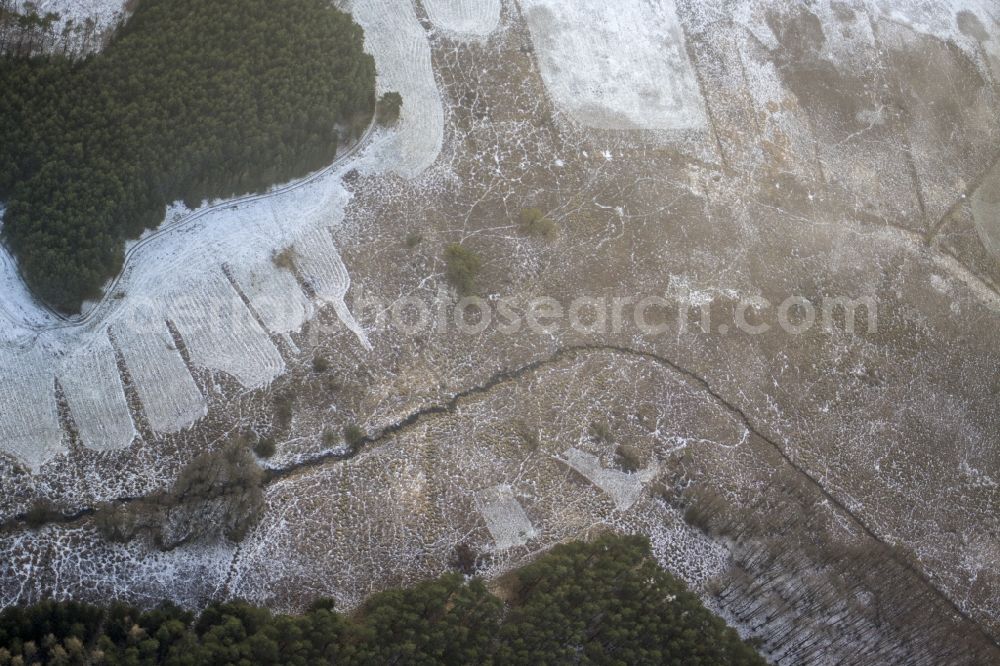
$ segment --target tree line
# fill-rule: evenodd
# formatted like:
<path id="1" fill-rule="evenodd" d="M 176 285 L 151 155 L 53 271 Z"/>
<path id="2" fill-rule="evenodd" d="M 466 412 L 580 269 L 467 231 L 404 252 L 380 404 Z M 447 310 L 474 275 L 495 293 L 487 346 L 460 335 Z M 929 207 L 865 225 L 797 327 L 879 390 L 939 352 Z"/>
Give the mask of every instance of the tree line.
<path id="1" fill-rule="evenodd" d="M 161 223 L 166 204 L 183 199 L 190 207 L 211 199 L 267 190 L 269 186 L 304 175 L 331 162 L 344 133 L 358 133 L 374 114 L 375 61 L 363 51 L 363 31 L 349 16 L 322 0 L 143 0 L 102 52 L 78 58 L 34 54 L 34 48 L 8 48 L 0 63 L 0 199 L 6 206 L 1 239 L 16 256 L 23 277 L 41 299 L 64 311 L 77 311 L 83 300 L 100 296 L 101 285 L 122 267 L 123 241 Z"/>
<path id="2" fill-rule="evenodd" d="M 679 581 L 660 568 L 652 557 L 647 539 L 606 535 L 590 543 L 577 542 L 558 546 L 531 564 L 499 580 L 503 598 L 490 592 L 483 581 L 453 573 L 412 586 L 378 593 L 353 614 L 338 613 L 330 600 L 316 602 L 302 615 L 282 615 L 242 602 L 211 605 L 197 617 L 169 604 L 147 612 L 120 603 L 104 608 L 84 604 L 45 602 L 34 606 L 9 608 L 0 615 L 0 665 L 42 664 L 173 665 L 230 664 L 278 665 L 353 664 L 683 664 L 687 666 L 756 665 L 766 663 Z"/>
<path id="3" fill-rule="evenodd" d="M 40 13 L 32 3 L 27 3 L 25 8 L 19 9 L 20 3 L 10 0 L 0 0 L 0 53 L 12 52 L 21 55 L 31 55 L 56 39 L 56 27 L 60 20 L 60 14 L 53 12 Z"/>

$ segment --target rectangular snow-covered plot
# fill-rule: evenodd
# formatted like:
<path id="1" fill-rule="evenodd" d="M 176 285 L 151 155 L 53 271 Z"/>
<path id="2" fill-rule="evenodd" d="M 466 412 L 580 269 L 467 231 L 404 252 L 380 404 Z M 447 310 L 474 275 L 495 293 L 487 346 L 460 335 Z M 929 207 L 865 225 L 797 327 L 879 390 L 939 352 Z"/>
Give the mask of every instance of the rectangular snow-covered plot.
<path id="1" fill-rule="evenodd" d="M 501 12 L 501 0 L 423 0 L 423 6 L 428 16 L 435 26 L 445 31 L 455 33 L 461 36 L 483 37 L 489 35 L 499 24 Z"/>
<path id="2" fill-rule="evenodd" d="M 289 270 L 276 266 L 270 258 L 255 265 L 231 265 L 230 270 L 235 281 L 269 331 L 274 334 L 282 334 L 298 331 L 313 312 L 312 304 L 302 291 L 293 273 Z"/>
<path id="3" fill-rule="evenodd" d="M 290 264 L 284 267 L 276 265 L 275 257 L 285 251 L 290 251 L 295 265 L 299 263 L 293 245 L 295 239 L 322 224 L 325 219 L 335 224 L 342 220 L 350 195 L 335 176 L 324 176 L 306 186 L 271 199 L 261 206 L 265 213 L 251 226 L 240 220 L 241 236 L 246 240 L 226 256 L 227 267 L 239 289 L 247 298 L 268 331 L 274 334 L 283 334 L 298 331 L 314 312 L 313 304 L 300 287 Z"/>
<path id="4" fill-rule="evenodd" d="M 330 230 L 320 226 L 305 233 L 293 246 L 296 266 L 304 279 L 320 299 L 328 301 L 342 300 L 350 287 L 350 278 L 333 241 Z"/>
<path id="5" fill-rule="evenodd" d="M 166 326 L 163 315 L 136 307 L 127 318 L 113 324 L 112 330 L 151 428 L 157 432 L 166 433 L 177 432 L 191 425 L 206 414 L 207 408 L 205 401 L 187 368 Z"/>
<path id="6" fill-rule="evenodd" d="M 0 349 L 0 445 L 0 449 L 12 455 L 36 471 L 46 462 L 62 451 L 62 430 L 59 422 L 55 392 L 54 375 L 49 369 L 48 359 L 36 349 Z"/>
<path id="7" fill-rule="evenodd" d="M 62 360 L 58 376 L 83 445 L 93 450 L 110 450 L 123 448 L 129 445 L 135 437 L 136 432 L 129 410 L 115 355 L 109 339 L 105 336 L 99 336 L 85 346 L 75 349 L 71 355 Z"/>
<path id="8" fill-rule="evenodd" d="M 248 388 L 256 388 L 266 385 L 285 370 L 284 362 L 268 335 L 260 326 L 221 269 L 204 272 L 165 300 L 168 304 L 165 315 L 177 328 L 195 366 L 227 373 Z"/>
<path id="9" fill-rule="evenodd" d="M 477 497 L 477 505 L 496 544 L 497 550 L 504 550 L 523 545 L 537 534 L 523 508 L 514 495 L 510 486 L 500 485 L 480 492 Z"/>
<path id="10" fill-rule="evenodd" d="M 599 129 L 692 130 L 706 126 L 706 116 L 695 72 L 687 56 L 683 34 L 673 0 L 519 0 L 525 12 L 546 87 L 557 106 L 583 125 Z"/>

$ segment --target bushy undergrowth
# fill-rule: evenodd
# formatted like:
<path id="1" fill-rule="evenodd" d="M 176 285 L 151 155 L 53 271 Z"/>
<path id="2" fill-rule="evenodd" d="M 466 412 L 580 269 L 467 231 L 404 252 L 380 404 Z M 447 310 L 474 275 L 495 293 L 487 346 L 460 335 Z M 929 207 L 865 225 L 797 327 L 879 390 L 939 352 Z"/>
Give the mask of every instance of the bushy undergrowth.
<path id="1" fill-rule="evenodd" d="M 402 96 L 397 92 L 385 92 L 379 99 L 376 108 L 376 118 L 378 123 L 386 126 L 395 124 L 399 120 L 403 104 Z"/>

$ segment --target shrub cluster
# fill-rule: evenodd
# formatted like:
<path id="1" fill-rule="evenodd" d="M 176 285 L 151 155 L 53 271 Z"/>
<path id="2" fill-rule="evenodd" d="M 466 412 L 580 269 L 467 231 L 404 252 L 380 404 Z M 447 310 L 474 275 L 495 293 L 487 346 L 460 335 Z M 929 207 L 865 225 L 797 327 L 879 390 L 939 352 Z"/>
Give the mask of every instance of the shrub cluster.
<path id="1" fill-rule="evenodd" d="M 460 244 L 454 243 L 446 246 L 444 255 L 446 266 L 446 276 L 448 280 L 461 296 L 466 296 L 473 294 L 476 288 L 476 281 L 482 269 L 482 260 L 476 253 Z"/>
<path id="2" fill-rule="evenodd" d="M 385 126 L 393 125 L 399 120 L 403 103 L 401 95 L 397 92 L 385 92 L 379 99 L 376 108 L 376 118 L 378 123 Z"/>
<path id="3" fill-rule="evenodd" d="M 170 489 L 126 504 L 109 503 L 99 507 L 94 515 L 97 527 L 105 537 L 113 541 L 129 541 L 141 532 L 148 533 L 160 549 L 171 549 L 192 541 L 222 536 L 238 542 L 259 518 L 263 505 L 263 472 L 243 440 L 233 440 L 219 450 L 202 454 L 183 468 Z"/>
<path id="4" fill-rule="evenodd" d="M 538 208 L 527 208 L 522 210 L 519 216 L 519 229 L 523 235 L 548 240 L 553 240 L 558 234 L 558 226 Z"/>

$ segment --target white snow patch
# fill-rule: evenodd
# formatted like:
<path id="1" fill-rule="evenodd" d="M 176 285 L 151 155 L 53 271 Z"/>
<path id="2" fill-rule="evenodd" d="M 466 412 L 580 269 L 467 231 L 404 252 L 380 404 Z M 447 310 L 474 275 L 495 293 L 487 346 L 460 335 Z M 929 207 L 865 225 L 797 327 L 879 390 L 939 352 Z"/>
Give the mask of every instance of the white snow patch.
<path id="1" fill-rule="evenodd" d="M 931 286 L 937 291 L 942 294 L 949 295 L 951 294 L 951 290 L 946 279 L 942 276 L 938 274 L 931 274 L 930 281 Z"/>
<path id="2" fill-rule="evenodd" d="M 54 376 L 45 358 L 37 348 L 31 347 L 24 349 L 0 349 L 0 439 L 0 448 L 15 455 L 31 469 L 37 471 L 43 462 L 57 453 L 62 447 L 62 433 L 58 417 L 54 385 Z"/>
<path id="3" fill-rule="evenodd" d="M 612 3 L 601 0 L 519 0 L 526 15 L 532 39 L 537 51 L 545 84 L 556 104 L 578 122 L 586 126 L 601 129 L 691 130 L 705 127 L 707 118 L 694 70 L 687 56 L 684 37 L 673 0 L 622 0 Z"/>
<path id="4" fill-rule="evenodd" d="M 181 283 L 168 303 L 166 314 L 184 340 L 193 363 L 200 367 L 223 371 L 234 377 L 245 387 L 254 388 L 266 385 L 285 370 L 284 362 L 267 334 L 257 323 L 221 270 L 217 270 L 193 277 L 191 281 Z"/>
<path id="5" fill-rule="evenodd" d="M 994 0 L 926 0 L 901 2 L 897 0 L 873 0 L 876 7 L 888 19 L 903 25 L 916 32 L 920 32 L 957 45 L 975 60 L 983 60 L 996 79 L 1000 79 L 1000 5 Z M 987 37 L 984 41 L 978 36 L 963 33 L 958 18 L 961 13 L 971 14 L 979 23 Z"/>
<path id="6" fill-rule="evenodd" d="M 610 497 L 615 504 L 617 509 L 623 511 L 629 509 L 641 496 L 645 484 L 653 480 L 658 472 L 658 464 L 654 462 L 644 470 L 632 474 L 605 468 L 601 465 L 597 457 L 571 446 L 559 459 L 585 477 Z"/>
<path id="7" fill-rule="evenodd" d="M 295 245 L 298 266 L 304 277 L 313 289 L 321 302 L 331 304 L 346 327 L 356 335 L 363 346 L 368 350 L 373 349 L 365 332 L 349 310 L 344 300 L 351 283 L 349 275 L 334 244 L 329 230 L 325 228 L 313 230 Z"/>
<path id="8" fill-rule="evenodd" d="M 158 307 L 140 307 L 133 310 L 112 328 L 151 428 L 157 432 L 171 433 L 179 431 L 192 424 L 206 414 L 206 403 L 187 369 Z"/>
<path id="9" fill-rule="evenodd" d="M 428 16 L 435 26 L 446 32 L 455 34 L 461 37 L 483 38 L 498 28 L 501 16 L 501 0 L 423 0 L 423 6 Z"/>
<path id="10" fill-rule="evenodd" d="M 105 336 L 96 336 L 91 339 L 82 341 L 61 364 L 58 377 L 76 424 L 82 444 L 88 448 L 96 450 L 107 450 L 123 448 L 133 441 L 136 431 L 126 400 L 114 352 L 109 339 Z"/>

